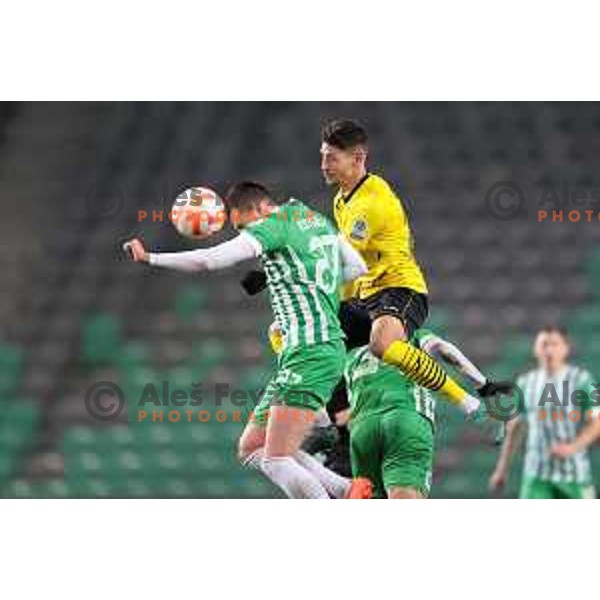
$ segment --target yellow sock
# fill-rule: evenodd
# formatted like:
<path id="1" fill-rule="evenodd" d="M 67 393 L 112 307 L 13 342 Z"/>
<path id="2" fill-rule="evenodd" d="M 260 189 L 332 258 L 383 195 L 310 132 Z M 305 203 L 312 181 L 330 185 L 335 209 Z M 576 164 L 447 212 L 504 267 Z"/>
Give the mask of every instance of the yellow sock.
<path id="1" fill-rule="evenodd" d="M 457 384 L 431 356 L 406 341 L 399 340 L 392 343 L 387 349 L 382 358 L 384 362 L 398 367 L 402 373 L 419 385 L 433 391 L 440 392 L 447 396 L 451 403 L 459 405 L 463 404 L 468 394 L 461 386 Z"/>

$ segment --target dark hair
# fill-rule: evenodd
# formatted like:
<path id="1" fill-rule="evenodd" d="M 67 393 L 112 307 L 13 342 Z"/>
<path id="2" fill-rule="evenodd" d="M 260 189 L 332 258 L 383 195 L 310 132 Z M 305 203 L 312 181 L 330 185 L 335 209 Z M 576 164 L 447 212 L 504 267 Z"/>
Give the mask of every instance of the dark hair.
<path id="1" fill-rule="evenodd" d="M 334 120 L 324 125 L 322 129 L 322 141 L 338 149 L 345 150 L 359 146 L 367 146 L 368 142 L 368 136 L 366 131 L 361 125 L 354 121 L 350 120 Z"/>
<path id="2" fill-rule="evenodd" d="M 568 341 L 569 337 L 568 333 L 565 327 L 557 324 L 547 324 L 541 328 L 539 333 L 546 333 L 550 334 L 555 333 L 560 335 L 566 341 Z"/>
<path id="3" fill-rule="evenodd" d="M 227 211 L 237 210 L 238 211 L 251 209 L 257 205 L 263 200 L 272 201 L 271 192 L 267 187 L 259 183 L 251 181 L 245 181 L 234 184 L 229 190 L 224 201 Z"/>

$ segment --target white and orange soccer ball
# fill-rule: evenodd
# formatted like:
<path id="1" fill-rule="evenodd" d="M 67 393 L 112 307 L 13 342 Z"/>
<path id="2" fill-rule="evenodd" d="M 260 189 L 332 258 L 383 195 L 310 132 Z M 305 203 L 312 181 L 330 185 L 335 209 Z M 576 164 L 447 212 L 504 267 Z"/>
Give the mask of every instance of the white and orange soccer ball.
<path id="1" fill-rule="evenodd" d="M 217 193 L 207 187 L 192 187 L 179 194 L 173 205 L 170 215 L 170 220 L 181 235 L 194 239 L 204 239 L 220 231 L 224 225 L 227 218 L 224 203 Z"/>

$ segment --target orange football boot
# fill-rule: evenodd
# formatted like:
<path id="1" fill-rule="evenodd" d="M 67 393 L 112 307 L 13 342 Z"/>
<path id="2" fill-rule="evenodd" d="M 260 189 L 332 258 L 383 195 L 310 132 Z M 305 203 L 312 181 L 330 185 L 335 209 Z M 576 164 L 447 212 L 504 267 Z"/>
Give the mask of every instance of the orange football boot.
<path id="1" fill-rule="evenodd" d="M 373 486 L 370 480 L 366 478 L 356 478 L 351 481 L 350 488 L 346 494 L 345 499 L 372 499 L 372 494 Z"/>

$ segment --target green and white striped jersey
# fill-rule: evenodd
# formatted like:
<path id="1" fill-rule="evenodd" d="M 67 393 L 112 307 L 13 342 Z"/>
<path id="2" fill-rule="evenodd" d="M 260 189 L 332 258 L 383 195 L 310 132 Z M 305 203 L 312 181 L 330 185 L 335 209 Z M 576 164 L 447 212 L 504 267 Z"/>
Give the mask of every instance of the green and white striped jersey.
<path id="1" fill-rule="evenodd" d="M 580 428 L 592 419 L 600 418 L 600 390 L 596 389 L 591 373 L 575 366 L 568 365 L 552 377 L 542 369 L 533 370 L 519 377 L 516 382 L 523 393 L 524 413 L 520 418 L 526 417 L 528 428 L 524 469 L 525 475 L 557 483 L 576 483 L 586 485 L 591 482 L 591 473 L 589 457 L 585 451 L 568 458 L 553 458 L 550 453 L 553 444 L 564 442 L 571 442 L 576 436 Z"/>
<path id="2" fill-rule="evenodd" d="M 276 323 L 283 333 L 285 349 L 307 346 L 338 340 L 344 337 L 338 318 L 340 299 L 340 287 L 342 283 L 342 265 L 338 233 L 328 219 L 297 200 L 291 199 L 266 218 L 246 224 L 243 230 L 260 244 L 260 255 L 266 274 L 271 303 Z"/>
<path id="3" fill-rule="evenodd" d="M 401 409 L 415 411 L 428 419 L 433 425 L 435 418 L 435 400 L 432 392 L 416 384 L 405 376 L 399 369 L 376 358 L 369 350 L 367 345 L 350 351 L 347 356 L 345 375 L 351 412 L 351 419 L 355 422 L 368 416 L 379 414 L 392 410 Z M 417 330 L 411 342 L 419 347 L 421 339 L 425 338 L 430 333 L 425 330 Z"/>

